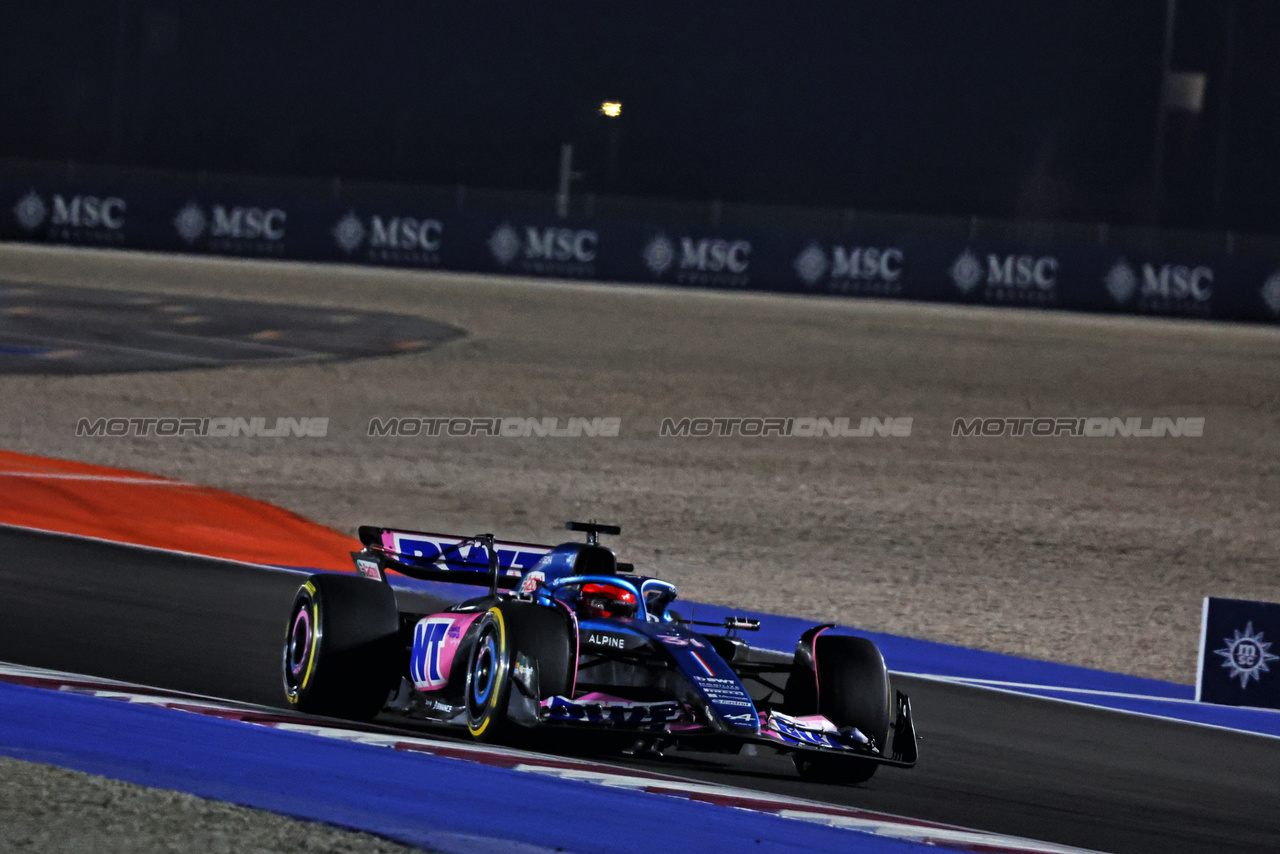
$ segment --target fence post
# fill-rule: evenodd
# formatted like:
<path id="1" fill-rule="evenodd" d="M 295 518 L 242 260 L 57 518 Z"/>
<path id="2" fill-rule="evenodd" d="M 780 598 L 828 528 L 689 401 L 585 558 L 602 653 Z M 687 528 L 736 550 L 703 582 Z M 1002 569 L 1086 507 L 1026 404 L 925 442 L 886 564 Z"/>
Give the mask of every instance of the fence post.
<path id="1" fill-rule="evenodd" d="M 567 142 L 561 145 L 559 168 L 558 188 L 556 198 L 556 205 L 557 215 L 561 218 L 567 217 L 569 212 L 569 203 L 570 183 L 574 175 L 572 168 L 573 146 Z"/>

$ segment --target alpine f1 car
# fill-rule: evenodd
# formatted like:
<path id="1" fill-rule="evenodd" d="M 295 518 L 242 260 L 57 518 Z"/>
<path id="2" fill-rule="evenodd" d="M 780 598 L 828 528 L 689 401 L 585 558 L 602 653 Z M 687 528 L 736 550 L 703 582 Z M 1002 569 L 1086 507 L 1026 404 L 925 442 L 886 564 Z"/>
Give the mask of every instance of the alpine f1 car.
<path id="1" fill-rule="evenodd" d="M 911 767 L 918 757 L 909 697 L 892 689 L 882 654 L 869 639 L 831 634 L 832 625 L 814 626 L 800 635 L 793 654 L 752 647 L 738 636 L 759 628 L 759 621 L 735 617 L 715 624 L 684 619 L 671 607 L 678 593 L 671 583 L 638 574 L 598 540 L 621 532 L 617 526 L 571 522 L 566 527 L 586 534 L 585 541 L 551 546 L 495 540 L 489 533 L 471 538 L 361 526 L 362 551 L 352 553 L 358 574 L 313 574 L 298 591 L 289 616 L 282 660 L 284 690 L 291 705 L 308 713 L 369 720 L 385 711 L 432 723 L 465 728 L 475 740 L 500 741 L 557 736 L 654 751 L 675 747 L 734 752 L 751 743 L 790 753 L 803 778 L 854 783 L 868 780 L 881 765 Z M 389 570 L 413 578 L 488 587 L 484 593 L 435 613 L 402 612 L 388 577 Z"/>

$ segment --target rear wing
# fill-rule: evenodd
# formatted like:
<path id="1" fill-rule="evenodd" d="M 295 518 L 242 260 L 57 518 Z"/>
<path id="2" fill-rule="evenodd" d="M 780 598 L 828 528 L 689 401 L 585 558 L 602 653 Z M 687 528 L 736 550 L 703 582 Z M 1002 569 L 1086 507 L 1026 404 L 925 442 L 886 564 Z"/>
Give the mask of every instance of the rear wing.
<path id="1" fill-rule="evenodd" d="M 358 571 L 363 575 L 385 581 L 388 569 L 416 579 L 488 586 L 493 590 L 516 588 L 525 573 L 554 547 L 545 545 L 496 540 L 491 533 L 471 537 L 390 529 L 371 526 L 360 526 L 358 535 L 365 550 L 351 553 Z"/>

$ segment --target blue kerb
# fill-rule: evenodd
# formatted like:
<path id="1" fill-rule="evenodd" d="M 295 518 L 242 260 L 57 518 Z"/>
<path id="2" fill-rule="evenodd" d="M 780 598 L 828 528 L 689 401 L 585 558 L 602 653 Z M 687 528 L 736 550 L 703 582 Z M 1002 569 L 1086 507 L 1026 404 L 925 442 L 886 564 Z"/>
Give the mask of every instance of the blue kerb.
<path id="1" fill-rule="evenodd" d="M 445 851 L 506 851 L 520 844 L 565 851 L 610 854 L 650 854 L 655 850 L 685 854 L 719 854 L 732 849 L 771 853 L 850 850 L 882 854 L 918 854 L 925 846 L 807 822 L 662 796 L 297 733 L 158 708 L 0 683 L 0 754 L 366 831 L 418 846 Z"/>

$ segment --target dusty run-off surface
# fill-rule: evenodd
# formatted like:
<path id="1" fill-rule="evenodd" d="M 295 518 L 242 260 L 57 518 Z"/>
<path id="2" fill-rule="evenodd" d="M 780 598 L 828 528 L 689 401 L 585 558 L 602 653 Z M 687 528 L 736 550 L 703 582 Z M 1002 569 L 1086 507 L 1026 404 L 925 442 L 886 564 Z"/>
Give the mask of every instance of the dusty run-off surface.
<path id="1" fill-rule="evenodd" d="M 468 336 L 427 353 L 341 364 L 64 378 L 0 377 L 0 447 L 173 475 L 267 500 L 352 533 L 362 522 L 556 542 L 563 519 L 592 517 L 624 525 L 619 557 L 678 583 L 684 596 L 1183 682 L 1194 680 L 1201 597 L 1207 594 L 1280 600 L 1280 329 L 834 299 L 812 299 L 554 283 L 373 269 L 232 261 L 7 245 L 0 248 L 0 279 L 409 313 L 462 327 Z M 77 419 L 115 416 L 328 416 L 326 438 L 76 438 Z M 952 421 L 961 416 L 1205 417 L 1203 438 L 951 438 Z M 913 417 L 910 438 L 659 438 L 662 417 Z M 620 417 L 618 438 L 368 437 L 374 416 Z"/>
<path id="2" fill-rule="evenodd" d="M 152 789 L 116 780 L 0 757 L 0 849 L 9 852 L 66 852 L 72 854 L 142 854 L 165 851 L 207 852 L 213 854 L 311 852 L 315 854 L 399 854 L 413 849 L 373 836 L 164 790 Z"/>

